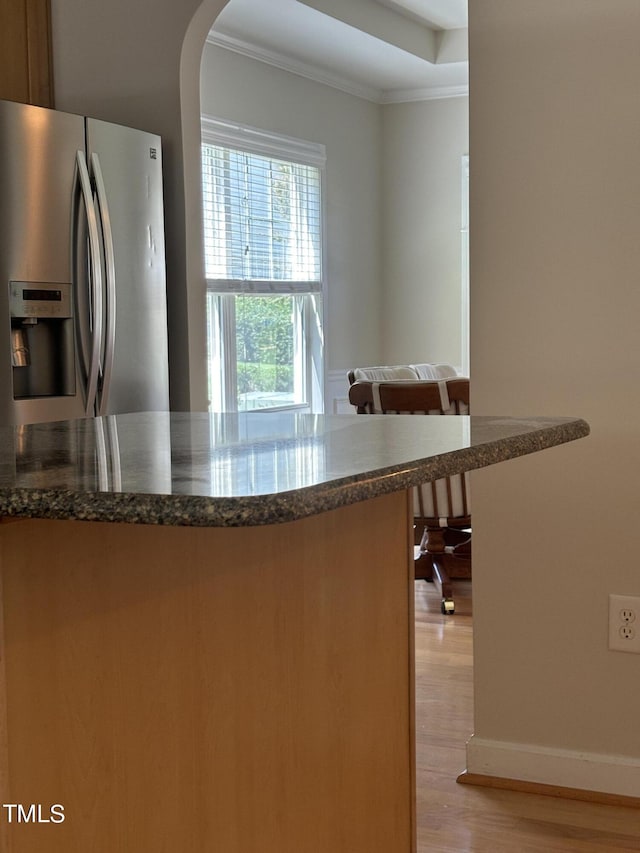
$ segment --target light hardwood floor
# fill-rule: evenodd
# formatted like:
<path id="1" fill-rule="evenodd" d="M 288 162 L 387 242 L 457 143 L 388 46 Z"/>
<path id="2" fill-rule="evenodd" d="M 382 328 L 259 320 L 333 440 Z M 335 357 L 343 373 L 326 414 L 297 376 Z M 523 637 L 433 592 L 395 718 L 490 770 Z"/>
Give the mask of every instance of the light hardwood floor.
<path id="1" fill-rule="evenodd" d="M 568 851 L 575 853 L 607 853 L 611 851 L 640 851 L 640 810 L 475 787 L 456 783 L 456 776 L 465 769 L 465 742 L 473 731 L 472 658 L 472 607 L 470 582 L 455 582 L 456 614 L 450 617 L 442 617 L 438 598 L 432 585 L 416 581 L 416 702 L 418 853 L 520 853 Z"/>

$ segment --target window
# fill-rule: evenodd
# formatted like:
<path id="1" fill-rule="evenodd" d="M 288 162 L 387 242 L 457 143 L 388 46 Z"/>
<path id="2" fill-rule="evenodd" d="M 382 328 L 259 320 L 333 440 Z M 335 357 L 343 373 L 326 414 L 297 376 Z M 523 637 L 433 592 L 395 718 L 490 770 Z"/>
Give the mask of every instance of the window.
<path id="1" fill-rule="evenodd" d="M 205 268 L 207 283 L 207 351 L 210 410 L 219 411 L 241 411 L 290 408 L 315 412 L 322 411 L 323 361 L 322 309 L 323 293 L 322 183 L 325 157 L 324 147 L 204 118 L 202 154 Z"/>

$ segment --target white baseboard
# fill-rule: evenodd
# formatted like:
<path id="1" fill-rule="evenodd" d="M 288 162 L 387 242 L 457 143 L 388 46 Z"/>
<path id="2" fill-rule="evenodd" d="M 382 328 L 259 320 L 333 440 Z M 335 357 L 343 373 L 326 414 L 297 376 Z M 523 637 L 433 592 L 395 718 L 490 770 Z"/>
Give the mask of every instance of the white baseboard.
<path id="1" fill-rule="evenodd" d="M 640 797 L 640 758 L 635 759 L 624 756 L 581 752 L 514 743 L 487 740 L 472 736 L 467 745 L 467 769 L 468 773 L 488 776 L 632 797 Z"/>

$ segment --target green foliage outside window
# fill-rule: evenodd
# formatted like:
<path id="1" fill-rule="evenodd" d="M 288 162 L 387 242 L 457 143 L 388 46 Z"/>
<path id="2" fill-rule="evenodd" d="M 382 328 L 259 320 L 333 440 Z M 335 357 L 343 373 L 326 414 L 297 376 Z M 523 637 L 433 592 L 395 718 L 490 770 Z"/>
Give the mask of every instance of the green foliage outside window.
<path id="1" fill-rule="evenodd" d="M 293 296 L 259 296 L 236 297 L 237 370 L 238 394 L 245 394 L 253 392 L 272 393 L 293 393 L 294 328 L 293 319 Z"/>

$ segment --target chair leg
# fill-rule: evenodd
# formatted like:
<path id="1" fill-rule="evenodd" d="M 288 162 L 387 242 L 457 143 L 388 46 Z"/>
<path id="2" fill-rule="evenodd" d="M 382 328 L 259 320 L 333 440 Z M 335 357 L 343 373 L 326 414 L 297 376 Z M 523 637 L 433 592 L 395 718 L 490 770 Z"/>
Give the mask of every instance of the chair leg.
<path id="1" fill-rule="evenodd" d="M 434 583 L 439 593 L 441 600 L 441 610 L 444 615 L 452 615 L 456 611 L 453 596 L 452 584 L 445 566 L 445 542 L 444 529 L 425 527 L 422 538 L 418 555 L 415 561 L 415 576 L 417 580 L 423 578 Z"/>
<path id="2" fill-rule="evenodd" d="M 441 601 L 441 610 L 444 615 L 453 615 L 455 611 L 455 605 L 453 595 L 452 584 L 444 566 L 444 562 L 441 562 L 437 557 L 433 556 L 432 561 L 433 580 L 440 593 Z"/>
<path id="3" fill-rule="evenodd" d="M 426 544 L 427 538 L 427 528 L 425 527 L 420 540 L 416 537 L 415 541 L 418 546 L 414 548 L 414 574 L 415 580 L 424 580 L 428 582 L 433 582 L 433 571 L 432 562 L 430 556 L 427 552 Z"/>
<path id="4" fill-rule="evenodd" d="M 414 559 L 414 574 L 415 580 L 424 580 L 428 582 L 433 582 L 433 567 L 431 558 L 427 553 L 417 550 Z"/>

